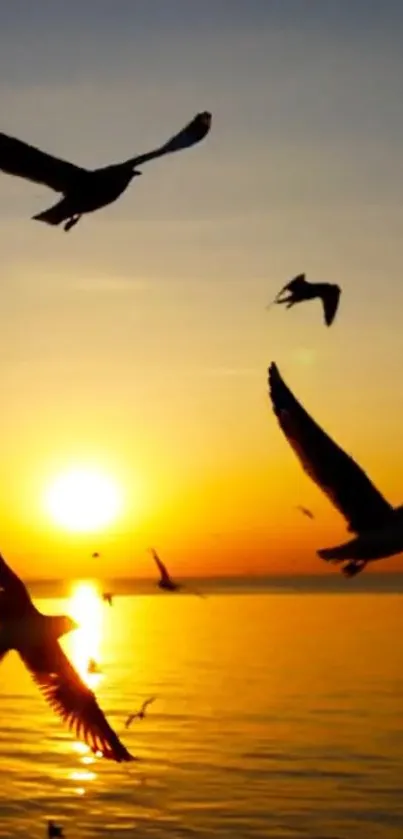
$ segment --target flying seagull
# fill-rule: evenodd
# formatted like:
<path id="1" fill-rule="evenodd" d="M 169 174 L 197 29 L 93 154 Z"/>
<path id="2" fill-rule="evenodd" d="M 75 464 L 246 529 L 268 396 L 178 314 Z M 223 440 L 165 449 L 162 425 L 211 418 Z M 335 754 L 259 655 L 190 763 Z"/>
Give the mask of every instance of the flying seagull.
<path id="1" fill-rule="evenodd" d="M 102 597 L 103 601 L 107 603 L 111 606 L 113 605 L 113 596 L 111 592 L 104 592 L 102 595 Z"/>
<path id="2" fill-rule="evenodd" d="M 323 305 L 325 322 L 328 327 L 333 323 L 338 308 L 341 290 L 338 285 L 327 283 L 314 283 L 308 282 L 305 278 L 306 274 L 300 274 L 283 287 L 273 302 L 268 308 L 274 304 L 285 304 L 287 309 L 298 303 L 315 298 L 321 299 Z"/>
<path id="3" fill-rule="evenodd" d="M 177 591 L 184 587 L 175 581 L 171 578 L 167 569 L 165 565 L 160 558 L 154 548 L 150 548 L 150 552 L 153 557 L 158 569 L 160 574 L 160 578 L 157 584 L 159 588 L 163 590 L 172 591 Z"/>
<path id="4" fill-rule="evenodd" d="M 311 510 L 302 505 L 297 505 L 297 509 L 305 516 L 313 520 L 314 519 L 314 515 Z"/>
<path id="5" fill-rule="evenodd" d="M 126 749 L 108 723 L 96 700 L 94 694 L 82 681 L 60 646 L 58 638 L 77 628 L 76 622 L 67 616 L 49 616 L 41 614 L 35 607 L 25 586 L 0 555 L 0 661 L 9 651 L 16 650 L 39 688 L 50 705 L 74 731 L 75 736 L 82 739 L 94 753 L 101 752 L 105 758 L 119 762 L 135 759 Z"/>
<path id="6" fill-rule="evenodd" d="M 162 590 L 171 591 L 178 591 L 186 588 L 188 592 L 204 599 L 205 596 L 199 592 L 188 587 L 183 584 L 178 583 L 172 579 L 165 565 L 160 558 L 154 548 L 150 548 L 149 550 L 154 559 L 160 574 L 160 579 L 157 584 Z"/>
<path id="7" fill-rule="evenodd" d="M 61 200 L 50 208 L 32 217 L 51 225 L 58 225 L 65 221 L 64 230 L 68 231 L 77 223 L 83 214 L 94 211 L 115 201 L 125 191 L 133 177 L 143 174 L 136 168 L 152 160 L 197 144 L 207 135 L 211 126 L 211 114 L 207 111 L 198 114 L 178 133 L 155 150 L 131 158 L 124 162 L 93 170 L 88 170 L 66 161 L 57 158 L 13 137 L 0 132 L 0 169 L 9 174 L 21 177 L 34 182 L 46 185 L 63 196 Z"/>
<path id="8" fill-rule="evenodd" d="M 155 701 L 156 697 L 151 697 L 143 702 L 139 710 L 129 715 L 125 723 L 125 727 L 128 728 L 131 724 L 133 720 L 137 718 L 142 720 L 145 716 L 145 712 L 148 706 Z"/>
<path id="9" fill-rule="evenodd" d="M 102 672 L 101 668 L 99 666 L 95 660 L 96 659 L 90 658 L 88 662 L 87 671 L 87 673 L 92 674 L 101 674 Z"/>
<path id="10" fill-rule="evenodd" d="M 356 534 L 353 539 L 340 545 L 323 549 L 317 552 L 322 559 L 342 563 L 348 561 L 341 571 L 350 578 L 363 570 L 368 562 L 387 558 L 403 551 L 403 507 L 393 508 L 376 488 L 359 465 L 336 444 L 315 422 L 296 399 L 283 380 L 276 365 L 272 363 L 268 370 L 269 390 L 273 409 L 282 430 L 306 473 L 322 490 L 348 523 L 348 532 Z"/>

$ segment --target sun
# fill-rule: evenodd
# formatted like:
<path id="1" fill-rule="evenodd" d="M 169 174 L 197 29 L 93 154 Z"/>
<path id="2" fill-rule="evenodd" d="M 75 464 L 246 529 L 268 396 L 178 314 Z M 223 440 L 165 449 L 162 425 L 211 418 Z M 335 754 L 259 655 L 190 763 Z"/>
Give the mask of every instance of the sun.
<path id="1" fill-rule="evenodd" d="M 103 530 L 114 521 L 121 510 L 122 504 L 121 494 L 118 486 L 110 476 L 98 470 L 87 468 L 74 468 L 58 476 L 50 485 L 45 494 L 45 504 L 48 512 L 54 521 L 63 528 L 73 532 L 90 532 Z"/>

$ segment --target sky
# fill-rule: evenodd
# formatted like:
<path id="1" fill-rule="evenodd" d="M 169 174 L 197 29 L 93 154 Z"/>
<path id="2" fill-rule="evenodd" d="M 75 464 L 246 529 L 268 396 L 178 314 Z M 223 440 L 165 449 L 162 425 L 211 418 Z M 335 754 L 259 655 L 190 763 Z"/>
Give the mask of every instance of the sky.
<path id="1" fill-rule="evenodd" d="M 403 502 L 403 434 L 401 209 L 403 126 L 403 7 L 400 0 L 207 0 L 202 4 L 179 0 L 89 0 L 85 1 L 15 0 L 0 10 L 0 72 L 1 130 L 79 164 L 94 167 L 120 161 L 160 144 L 201 110 L 213 112 L 212 130 L 202 145 L 150 164 L 116 204 L 85 218 L 69 234 L 31 221 L 31 216 L 55 202 L 54 194 L 45 188 L 0 174 L 1 311 L 0 358 L 3 403 L 0 451 L 3 479 L 0 491 L 1 551 L 27 577 L 73 576 L 90 573 L 145 576 L 152 571 L 145 548 L 155 543 L 175 574 L 334 573 L 317 558 L 316 550 L 345 540 L 345 522 L 302 471 L 272 416 L 267 395 L 267 366 L 274 359 L 286 381 L 314 418 L 360 463 L 392 504 Z M 102 469 L 118 483 L 124 499 L 120 517 L 101 533 L 65 532 L 50 516 L 43 499 L 52 481 L 72 466 Z M 343 291 L 339 313 L 333 328 L 326 330 L 316 301 L 290 310 L 264 308 L 286 281 L 301 271 L 310 279 L 340 283 Z M 314 523 L 294 510 L 299 503 L 312 508 L 316 516 Z M 385 562 L 384 570 L 403 570 L 402 557 Z M 94 569 L 93 550 L 101 554 Z"/>

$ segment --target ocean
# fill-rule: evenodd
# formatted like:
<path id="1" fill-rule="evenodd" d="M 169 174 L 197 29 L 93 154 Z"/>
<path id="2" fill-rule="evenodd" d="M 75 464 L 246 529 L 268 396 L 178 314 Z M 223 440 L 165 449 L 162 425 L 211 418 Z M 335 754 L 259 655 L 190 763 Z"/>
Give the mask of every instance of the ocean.
<path id="1" fill-rule="evenodd" d="M 103 674 L 86 676 L 109 720 L 138 762 L 121 766 L 89 754 L 50 710 L 14 652 L 1 663 L 0 698 L 0 838 L 45 837 L 47 818 L 62 824 L 66 838 L 99 837 L 258 839 L 301 837 L 317 839 L 401 839 L 403 832 L 403 598 L 401 583 L 364 574 L 357 586 L 334 573 L 330 585 L 306 581 L 210 587 L 204 600 L 188 594 L 120 594 L 110 607 L 99 599 L 97 583 L 76 580 L 62 598 L 40 597 L 34 602 L 46 613 L 68 612 L 80 620 L 81 628 L 63 640 L 63 647 L 83 675 L 91 656 L 99 663 Z M 125 718 L 147 697 L 156 696 L 145 718 L 124 729 Z"/>

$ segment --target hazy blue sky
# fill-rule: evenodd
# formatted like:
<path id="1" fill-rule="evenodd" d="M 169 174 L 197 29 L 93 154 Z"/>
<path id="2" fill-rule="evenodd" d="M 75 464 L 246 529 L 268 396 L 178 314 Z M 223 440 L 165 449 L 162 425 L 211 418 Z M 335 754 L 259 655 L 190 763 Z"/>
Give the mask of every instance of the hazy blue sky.
<path id="1" fill-rule="evenodd" d="M 68 551 L 79 562 L 88 547 L 52 532 L 39 512 L 41 494 L 48 477 L 72 462 L 92 460 L 114 471 L 128 486 L 128 510 L 120 531 L 105 537 L 119 573 L 131 570 L 132 554 L 153 538 L 184 568 L 191 548 L 195 568 L 219 568 L 284 570 L 295 553 L 308 571 L 319 567 L 314 550 L 345 536 L 343 522 L 302 474 L 271 416 L 266 395 L 266 366 L 273 359 L 314 417 L 363 463 L 391 501 L 403 500 L 402 260 L 403 4 L 397 0 L 244 0 L 208 0 L 202 4 L 184 0 L 83 0 L 13 0 L 0 11 L 0 86 L 2 130 L 83 165 L 96 166 L 126 158 L 162 142 L 201 109 L 213 111 L 213 131 L 199 147 L 144 167 L 144 174 L 116 205 L 84 219 L 70 234 L 32 222 L 30 216 L 53 203 L 55 195 L 43 188 L 0 175 L 1 310 L 0 367 L 4 405 L 0 451 L 4 470 L 0 509 L 5 526 L 2 547 L 11 556 L 29 552 L 43 571 L 40 558 Z M 339 316 L 333 328 L 326 330 L 315 302 L 288 312 L 263 308 L 288 279 L 305 269 L 310 278 L 338 282 L 344 287 Z M 313 528 L 292 511 L 298 502 L 314 506 L 320 517 Z M 149 566 L 138 552 L 139 572 Z M 210 534 L 221 532 L 219 544 Z"/>

